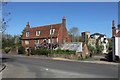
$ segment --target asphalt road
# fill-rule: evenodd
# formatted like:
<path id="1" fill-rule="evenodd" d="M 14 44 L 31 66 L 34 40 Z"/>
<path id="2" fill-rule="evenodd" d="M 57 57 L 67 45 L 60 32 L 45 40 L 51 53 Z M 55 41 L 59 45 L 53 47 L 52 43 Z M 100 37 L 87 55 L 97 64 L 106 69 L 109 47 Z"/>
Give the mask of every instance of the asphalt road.
<path id="1" fill-rule="evenodd" d="M 2 71 L 2 77 L 5 78 L 118 78 L 118 65 L 102 64 L 87 63 L 81 62 L 62 61 L 56 60 L 36 58 L 22 57 L 17 56 L 3 55 L 3 63 L 6 64 L 6 68 Z"/>

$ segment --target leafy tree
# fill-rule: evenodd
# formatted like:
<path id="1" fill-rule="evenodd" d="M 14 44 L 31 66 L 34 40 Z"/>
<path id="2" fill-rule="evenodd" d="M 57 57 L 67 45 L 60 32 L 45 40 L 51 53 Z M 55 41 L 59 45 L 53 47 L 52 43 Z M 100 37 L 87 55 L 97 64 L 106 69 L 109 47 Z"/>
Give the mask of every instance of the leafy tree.
<path id="1" fill-rule="evenodd" d="M 94 46 L 88 45 L 88 50 L 89 50 L 91 54 L 95 54 L 97 50 L 96 49 Z"/>

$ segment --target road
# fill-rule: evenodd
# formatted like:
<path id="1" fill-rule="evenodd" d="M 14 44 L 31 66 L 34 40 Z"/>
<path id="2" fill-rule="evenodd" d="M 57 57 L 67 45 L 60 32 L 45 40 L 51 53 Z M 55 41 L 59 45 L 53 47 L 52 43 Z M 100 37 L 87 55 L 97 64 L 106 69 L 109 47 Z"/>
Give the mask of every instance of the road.
<path id="1" fill-rule="evenodd" d="M 6 64 L 6 68 L 2 71 L 2 77 L 5 78 L 117 78 L 118 76 L 118 65 L 102 64 L 87 63 L 81 62 L 62 61 L 57 60 L 45 59 L 37 58 L 27 57 L 23 57 L 7 55 L 3 55 L 3 63 Z"/>

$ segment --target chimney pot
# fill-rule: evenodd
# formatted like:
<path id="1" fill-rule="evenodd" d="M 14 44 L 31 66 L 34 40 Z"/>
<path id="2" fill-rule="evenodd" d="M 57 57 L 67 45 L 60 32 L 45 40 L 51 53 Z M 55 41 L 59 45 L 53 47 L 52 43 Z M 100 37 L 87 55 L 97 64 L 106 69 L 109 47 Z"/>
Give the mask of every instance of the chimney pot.
<path id="1" fill-rule="evenodd" d="M 112 23 L 112 27 L 115 27 L 115 21 L 113 19 Z"/>

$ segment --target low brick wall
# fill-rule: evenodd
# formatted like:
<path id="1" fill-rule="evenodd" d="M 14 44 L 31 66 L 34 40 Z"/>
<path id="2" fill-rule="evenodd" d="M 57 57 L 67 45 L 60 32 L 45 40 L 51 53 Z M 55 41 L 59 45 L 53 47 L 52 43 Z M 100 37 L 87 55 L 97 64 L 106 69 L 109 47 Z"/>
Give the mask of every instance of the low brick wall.
<path id="1" fill-rule="evenodd" d="M 81 59 L 81 60 L 86 58 L 86 56 L 90 56 L 85 54 L 79 53 L 75 53 L 77 54 L 51 54 L 50 58 L 51 57 L 58 57 L 67 59 L 71 59 L 76 60 Z"/>

